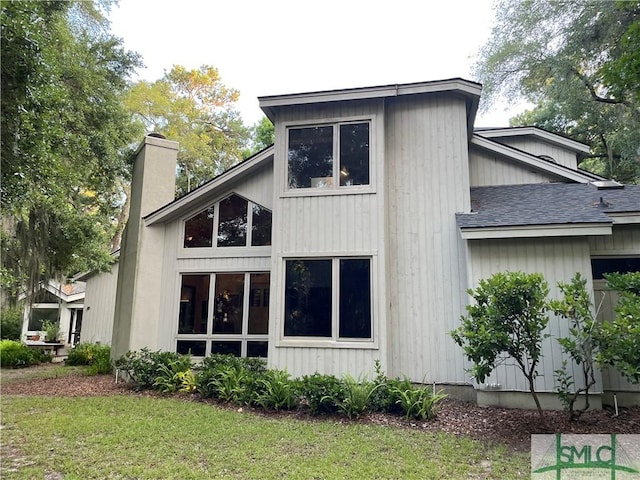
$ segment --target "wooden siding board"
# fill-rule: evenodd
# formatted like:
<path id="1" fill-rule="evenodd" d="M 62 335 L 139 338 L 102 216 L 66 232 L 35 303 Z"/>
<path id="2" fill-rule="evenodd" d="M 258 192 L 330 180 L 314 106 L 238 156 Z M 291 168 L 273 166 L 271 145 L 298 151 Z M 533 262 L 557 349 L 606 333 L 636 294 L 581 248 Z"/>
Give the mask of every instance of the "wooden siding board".
<path id="1" fill-rule="evenodd" d="M 81 341 L 84 342 L 94 343 L 111 344 L 114 320 L 115 304 L 119 263 L 115 263 L 112 268 L 111 272 L 106 272 L 95 275 L 88 280 L 85 294 L 84 305 L 83 322 L 81 332 Z"/>
<path id="2" fill-rule="evenodd" d="M 470 181 L 471 187 L 484 186 L 538 183 L 548 183 L 558 179 L 552 175 L 546 174 L 538 172 L 534 172 L 525 166 L 519 165 L 501 158 L 497 155 L 492 155 L 477 148 L 470 148 L 469 169 Z"/>

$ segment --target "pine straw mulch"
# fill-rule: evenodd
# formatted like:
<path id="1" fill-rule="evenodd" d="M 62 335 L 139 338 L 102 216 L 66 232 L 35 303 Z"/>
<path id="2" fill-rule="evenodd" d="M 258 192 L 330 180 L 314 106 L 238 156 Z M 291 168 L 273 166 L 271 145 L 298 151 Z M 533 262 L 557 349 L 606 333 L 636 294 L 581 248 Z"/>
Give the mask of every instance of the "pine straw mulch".
<path id="1" fill-rule="evenodd" d="M 493 407 L 480 407 L 472 403 L 453 399 L 445 399 L 440 405 L 436 418 L 428 421 L 407 420 L 402 417 L 379 413 L 370 413 L 353 422 L 407 428 L 427 432 L 441 432 L 467 436 L 488 443 L 504 444 L 512 451 L 528 452 L 530 448 L 530 435 L 542 433 L 599 433 L 640 434 L 640 407 L 620 408 L 618 416 L 608 409 L 590 411 L 583 414 L 578 421 L 569 422 L 563 411 L 546 411 L 543 423 L 536 411 Z M 83 397 L 117 395 L 153 396 L 164 397 L 165 395 L 149 391 L 137 392 L 132 385 L 120 382 L 116 385 L 114 375 L 89 376 L 78 374 L 61 376 L 56 378 L 21 378 L 11 372 L 10 379 L 2 381 L 1 395 L 32 395 L 74 397 Z M 299 411 L 274 413 L 262 411 L 248 407 L 241 408 L 201 399 L 196 395 L 189 396 L 179 395 L 185 401 L 202 401 L 215 404 L 222 408 L 270 416 L 279 416 L 316 421 L 327 420 L 343 423 L 352 422 L 342 417 L 311 417 L 307 412 Z M 29 369 L 54 369 L 50 364 Z"/>

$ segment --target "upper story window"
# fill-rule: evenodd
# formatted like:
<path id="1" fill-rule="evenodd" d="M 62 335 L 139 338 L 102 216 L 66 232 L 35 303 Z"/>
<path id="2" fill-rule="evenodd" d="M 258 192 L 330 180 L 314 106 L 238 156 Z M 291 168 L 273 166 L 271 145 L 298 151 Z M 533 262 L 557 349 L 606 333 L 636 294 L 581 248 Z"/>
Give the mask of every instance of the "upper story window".
<path id="1" fill-rule="evenodd" d="M 318 126 L 289 128 L 288 133 L 288 185 L 290 189 L 305 188 L 324 188 L 345 187 L 370 184 L 370 122 L 360 122 L 340 123 Z"/>
<path id="2" fill-rule="evenodd" d="M 184 228 L 184 248 L 213 247 L 214 231 L 217 232 L 216 247 L 270 246 L 271 242 L 271 212 L 262 206 L 247 200 L 235 194 L 233 194 L 214 205 L 186 220 Z"/>

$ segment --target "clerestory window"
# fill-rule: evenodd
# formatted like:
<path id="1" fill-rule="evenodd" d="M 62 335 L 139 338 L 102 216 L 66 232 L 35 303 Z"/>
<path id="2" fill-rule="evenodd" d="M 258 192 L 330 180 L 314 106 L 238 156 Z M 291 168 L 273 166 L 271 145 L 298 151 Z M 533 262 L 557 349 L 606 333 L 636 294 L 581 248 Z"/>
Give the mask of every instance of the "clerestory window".
<path id="1" fill-rule="evenodd" d="M 370 122 L 354 122 L 304 127 L 288 128 L 288 189 L 311 188 L 335 188 L 370 185 Z"/>
<path id="2" fill-rule="evenodd" d="M 256 203 L 247 200 L 235 194 L 233 194 L 202 211 L 185 221 L 183 248 L 192 248 L 213 247 L 215 233 L 215 247 L 271 246 L 271 211 Z"/>

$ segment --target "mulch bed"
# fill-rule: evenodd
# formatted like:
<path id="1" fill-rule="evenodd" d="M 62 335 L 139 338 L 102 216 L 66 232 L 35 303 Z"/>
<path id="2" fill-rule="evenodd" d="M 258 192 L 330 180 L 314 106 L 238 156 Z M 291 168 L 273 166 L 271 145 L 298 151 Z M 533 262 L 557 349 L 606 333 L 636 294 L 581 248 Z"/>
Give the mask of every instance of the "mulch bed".
<path id="1" fill-rule="evenodd" d="M 427 421 L 406 420 L 402 417 L 379 413 L 372 413 L 360 418 L 357 422 L 413 429 L 428 432 L 441 432 L 467 436 L 489 443 L 501 443 L 515 451 L 529 452 L 530 446 L 530 435 L 541 433 L 599 433 L 640 434 L 640 407 L 620 408 L 618 417 L 608 409 L 585 412 L 576 422 L 569 422 L 563 411 L 546 411 L 543 423 L 536 411 L 493 407 L 480 407 L 472 403 L 451 399 L 444 399 L 435 419 Z M 78 397 L 115 395 L 164 396 L 155 392 L 137 392 L 131 385 L 122 382 L 116 383 L 113 375 L 100 375 L 94 376 L 73 375 L 54 378 L 21 380 L 18 376 L 2 385 L 1 391 L 2 395 L 32 395 Z M 278 413 L 267 413 L 245 407 L 241 411 L 267 415 L 278 415 L 296 418 L 319 420 L 301 411 Z M 329 421 L 350 422 L 343 417 L 329 417 Z M 198 400 L 198 396 L 182 396 L 178 397 L 190 401 Z M 219 407 L 239 410 L 237 406 L 232 406 L 216 403 Z M 52 366 L 40 366 L 42 370 Z"/>

